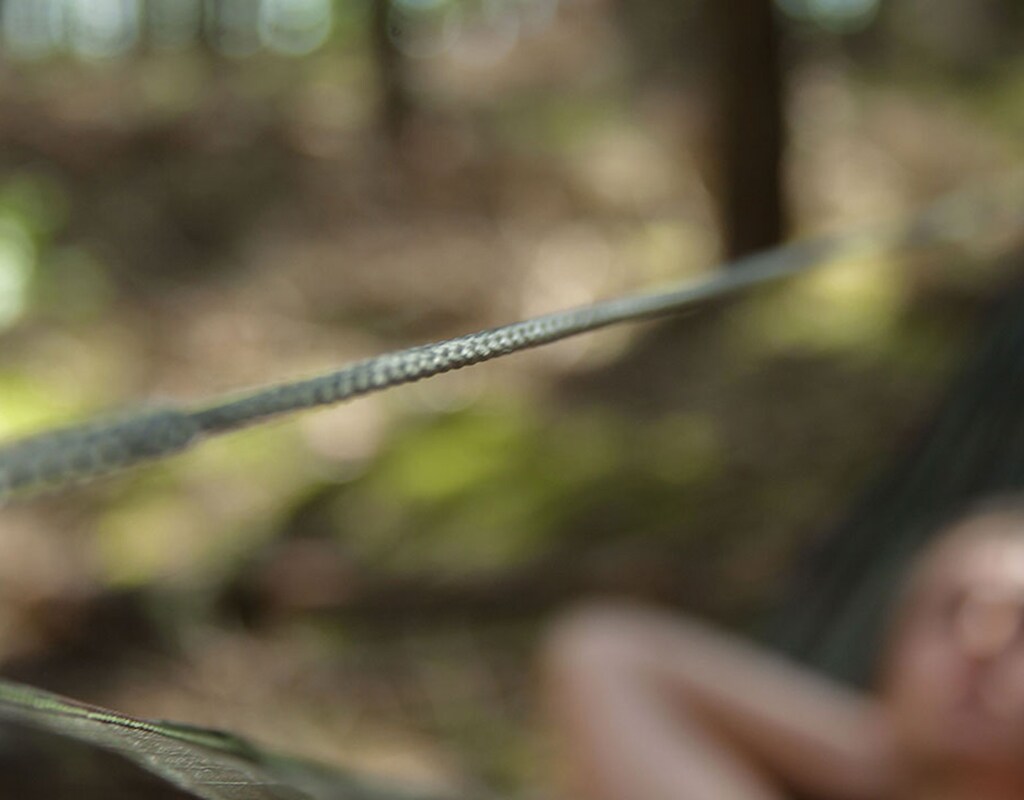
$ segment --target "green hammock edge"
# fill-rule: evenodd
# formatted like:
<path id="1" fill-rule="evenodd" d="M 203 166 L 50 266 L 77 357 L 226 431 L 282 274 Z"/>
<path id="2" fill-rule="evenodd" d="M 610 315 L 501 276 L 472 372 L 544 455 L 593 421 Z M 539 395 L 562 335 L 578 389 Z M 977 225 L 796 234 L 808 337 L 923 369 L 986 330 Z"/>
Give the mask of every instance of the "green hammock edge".
<path id="1" fill-rule="evenodd" d="M 5 722 L 21 724 L 60 737 L 66 737 L 107 750 L 201 800 L 437 800 L 439 795 L 413 791 L 397 785 L 385 785 L 343 770 L 269 752 L 239 736 L 219 730 L 173 722 L 142 719 L 84 703 L 26 685 L 0 680 L 0 726 Z"/>

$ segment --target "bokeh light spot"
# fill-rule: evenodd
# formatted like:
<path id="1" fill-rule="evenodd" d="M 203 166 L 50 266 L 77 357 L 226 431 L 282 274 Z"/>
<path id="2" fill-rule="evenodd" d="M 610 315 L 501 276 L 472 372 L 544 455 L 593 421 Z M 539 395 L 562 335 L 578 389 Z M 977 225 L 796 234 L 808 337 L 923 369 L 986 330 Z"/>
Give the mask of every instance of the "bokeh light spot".
<path id="1" fill-rule="evenodd" d="M 777 0 L 780 8 L 787 14 L 797 20 L 812 22 L 827 30 L 837 33 L 851 33 L 864 28 L 876 17 L 880 0 Z"/>
<path id="2" fill-rule="evenodd" d="M 36 251 L 30 236 L 23 226 L 14 220 L 0 218 L 0 329 L 10 326 L 22 316 L 28 305 L 31 281 L 36 261 Z"/>
<path id="3" fill-rule="evenodd" d="M 322 46 L 330 35 L 333 18 L 333 8 L 330 0 L 264 0 L 260 9 L 259 29 L 262 42 L 268 48 L 286 55 L 297 56 L 309 54 Z"/>
<path id="4" fill-rule="evenodd" d="M 67 0 L 67 16 L 69 43 L 73 52 L 82 58 L 98 59 L 115 57 L 127 53 L 139 40 L 141 11 L 139 0 Z"/>

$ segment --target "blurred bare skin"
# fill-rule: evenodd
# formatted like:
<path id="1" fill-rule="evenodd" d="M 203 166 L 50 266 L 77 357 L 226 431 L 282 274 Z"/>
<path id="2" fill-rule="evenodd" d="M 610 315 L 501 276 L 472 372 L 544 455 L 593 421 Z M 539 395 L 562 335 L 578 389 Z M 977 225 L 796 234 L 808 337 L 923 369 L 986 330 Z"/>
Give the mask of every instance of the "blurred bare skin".
<path id="1" fill-rule="evenodd" d="M 546 704 L 564 756 L 567 795 L 582 800 L 776 800 L 796 792 L 817 798 L 925 800 L 1024 800 L 1024 512 L 999 511 L 977 515 L 955 525 L 923 555 L 909 579 L 892 627 L 876 694 L 860 695 L 696 622 L 633 606 L 593 605 L 569 613 L 551 630 L 543 656 Z"/>

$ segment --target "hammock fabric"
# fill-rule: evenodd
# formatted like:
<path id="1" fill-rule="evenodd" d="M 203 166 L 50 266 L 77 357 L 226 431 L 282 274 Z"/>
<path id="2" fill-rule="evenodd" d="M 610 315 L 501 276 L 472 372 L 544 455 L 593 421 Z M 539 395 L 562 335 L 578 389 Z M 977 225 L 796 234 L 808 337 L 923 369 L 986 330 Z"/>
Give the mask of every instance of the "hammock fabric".
<path id="1" fill-rule="evenodd" d="M 796 586 L 769 631 L 769 640 L 791 656 L 838 679 L 865 687 L 872 682 L 876 655 L 881 647 L 887 613 L 909 562 L 950 519 L 986 496 L 1024 490 L 1024 289 L 1024 284 L 1005 294 L 985 318 L 978 341 L 931 422 L 908 454 L 859 500 L 846 519 L 820 542 L 799 570 Z"/>

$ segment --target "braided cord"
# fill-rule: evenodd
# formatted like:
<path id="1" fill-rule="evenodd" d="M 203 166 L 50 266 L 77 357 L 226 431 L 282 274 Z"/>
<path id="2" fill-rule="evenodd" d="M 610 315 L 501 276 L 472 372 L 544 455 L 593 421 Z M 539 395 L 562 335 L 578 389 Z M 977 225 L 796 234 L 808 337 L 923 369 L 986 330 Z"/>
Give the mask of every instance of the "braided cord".
<path id="1" fill-rule="evenodd" d="M 326 375 L 261 390 L 196 410 L 191 416 L 203 434 L 218 433 L 256 423 L 263 419 L 304 409 L 335 404 L 348 399 L 419 380 L 629 320 L 647 318 L 687 309 L 709 299 L 723 297 L 742 289 L 788 275 L 820 262 L 833 244 L 823 241 L 815 241 L 749 258 L 750 264 L 721 272 L 708 279 L 657 292 L 621 298 L 403 350 L 360 361 Z"/>
<path id="2" fill-rule="evenodd" d="M 906 225 L 886 226 L 872 231 L 821 238 L 780 247 L 738 260 L 704 279 L 679 284 L 660 291 L 619 298 L 366 359 L 321 376 L 267 387 L 200 406 L 150 409 L 124 417 L 41 433 L 0 446 L 0 505 L 15 493 L 58 487 L 182 452 L 207 436 L 228 432 L 288 413 L 333 404 L 623 322 L 680 312 L 818 267 L 861 246 L 878 250 L 895 239 L 912 245 L 952 239 L 964 241 L 991 223 L 991 205 L 974 204 L 975 214 L 965 213 L 963 194 L 955 194 L 931 206 Z M 1024 210 L 1024 187 L 1018 178 L 997 206 L 1018 223 Z"/>
<path id="3" fill-rule="evenodd" d="M 128 416 L 37 434 L 0 447 L 0 504 L 15 493 L 60 487 L 184 451 L 206 436 L 220 434 L 288 413 L 337 403 L 626 321 L 663 315 L 801 271 L 820 262 L 836 244 L 823 240 L 793 245 L 753 256 L 707 279 L 656 292 L 611 300 L 362 360 L 322 376 L 272 386 L 191 409 L 171 407 L 147 410 Z"/>

